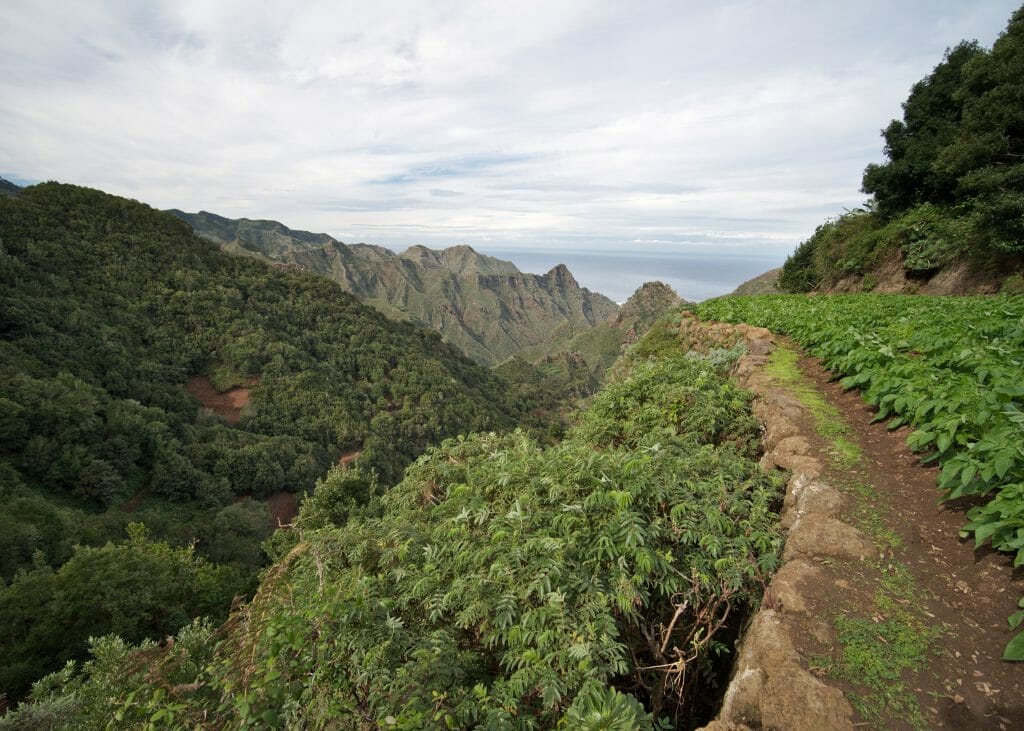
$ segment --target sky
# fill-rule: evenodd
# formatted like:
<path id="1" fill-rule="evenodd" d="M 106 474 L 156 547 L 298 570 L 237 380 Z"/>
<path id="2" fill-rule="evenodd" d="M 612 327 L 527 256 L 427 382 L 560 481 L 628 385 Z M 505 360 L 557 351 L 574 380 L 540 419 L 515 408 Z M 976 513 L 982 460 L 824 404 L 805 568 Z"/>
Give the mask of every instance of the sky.
<path id="1" fill-rule="evenodd" d="M 57 180 L 95 187 L 159 207 L 279 220 L 293 228 L 326 232 L 341 240 L 389 246 L 468 244 L 484 251 L 749 251 L 782 259 L 823 220 L 865 201 L 858 185 L 865 164 L 883 159 L 879 130 L 896 115 L 912 84 L 929 73 L 947 48 L 966 38 L 991 46 L 1018 3 L 995 0 L 644 1 L 300 2 L 185 0 L 134 2 L 2 0 L 0 4 L 0 176 L 19 182 Z"/>

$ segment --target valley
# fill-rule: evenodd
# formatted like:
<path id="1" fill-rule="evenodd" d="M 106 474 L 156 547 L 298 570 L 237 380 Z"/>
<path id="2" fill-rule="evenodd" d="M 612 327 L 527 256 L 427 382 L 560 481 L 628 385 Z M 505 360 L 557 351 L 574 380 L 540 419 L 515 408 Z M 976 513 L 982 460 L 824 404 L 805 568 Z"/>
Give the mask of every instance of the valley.
<path id="1" fill-rule="evenodd" d="M 19 34 L 36 41 L 33 5 L 4 13 L 0 92 L 76 28 L 46 83 L 22 84 L 5 126 L 32 125 L 5 150 L 34 149 L 36 175 L 82 171 L 155 205 L 78 184 L 0 179 L 0 729 L 466 729 L 692 731 L 1024 729 L 1024 31 L 1022 7 L 988 47 L 972 39 L 933 48 L 958 23 L 979 23 L 993 7 L 894 10 L 885 19 L 907 37 L 872 45 L 891 30 L 858 7 L 803 9 L 812 22 L 799 35 L 752 3 L 702 14 L 661 7 L 629 44 L 620 38 L 621 10 L 523 20 L 488 6 L 495 28 L 453 6 L 438 21 L 423 7 L 400 18 L 322 17 L 302 8 L 240 24 L 213 6 L 144 18 L 108 13 L 132 33 L 111 37 L 93 8 L 71 13 L 28 57 L 10 53 Z M 882 159 L 865 162 L 860 117 L 909 68 L 918 78 L 882 133 Z M 128 60 L 147 74 L 146 133 L 115 103 L 90 108 L 86 86 L 112 102 L 139 77 L 105 77 Z M 27 109 L 44 98 L 60 98 L 60 116 Z M 864 175 L 841 184 L 832 178 L 852 161 Z M 251 214 L 334 232 L 356 244 Z M 744 64 L 744 86 L 728 85 L 734 62 Z M 585 36 L 588 50 L 576 59 L 562 52 Z M 709 43 L 681 42 L 692 25 Z M 595 270 L 616 289 L 594 292 Z M 239 45 L 216 45 L 226 26 Z M 780 268 L 779 242 L 795 246 Z"/>

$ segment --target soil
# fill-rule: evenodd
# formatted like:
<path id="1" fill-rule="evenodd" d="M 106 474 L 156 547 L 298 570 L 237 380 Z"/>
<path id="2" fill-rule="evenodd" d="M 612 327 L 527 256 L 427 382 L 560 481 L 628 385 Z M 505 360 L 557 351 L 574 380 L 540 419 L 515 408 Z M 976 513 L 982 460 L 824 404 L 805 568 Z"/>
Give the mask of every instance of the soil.
<path id="1" fill-rule="evenodd" d="M 968 262 L 961 261 L 928 275 L 919 278 L 909 277 L 904 269 L 902 256 L 898 250 L 868 273 L 876 282 L 870 291 L 877 293 L 914 293 L 932 295 L 994 294 L 998 292 L 1007 277 L 1019 270 L 1012 266 L 989 270 L 972 268 Z M 845 276 L 826 290 L 830 293 L 852 293 L 864 291 L 864 275 Z"/>
<path id="2" fill-rule="evenodd" d="M 128 500 L 120 506 L 120 511 L 127 513 L 133 513 L 141 507 L 145 497 L 145 490 L 139 490 Z"/>
<path id="3" fill-rule="evenodd" d="M 348 466 L 353 462 L 362 454 L 362 450 L 357 450 L 342 455 L 339 459 L 338 464 L 341 466 Z"/>
<path id="4" fill-rule="evenodd" d="M 1024 664 L 1001 661 L 1004 647 L 1014 634 L 1008 627 L 1006 618 L 1017 609 L 1017 600 L 1024 595 L 1024 570 L 1012 568 L 1012 557 L 988 549 L 974 550 L 973 539 L 960 539 L 958 530 L 967 522 L 965 501 L 939 504 L 938 468 L 923 465 L 904 443 L 910 429 L 887 430 L 884 422 L 872 424 L 874 409 L 862 401 L 858 392 L 845 392 L 815 358 L 803 357 L 799 365 L 828 401 L 838 409 L 853 433 L 848 437 L 864 450 L 859 466 L 840 475 L 834 467 L 823 476 L 837 486 L 854 479 L 874 487 L 873 503 L 887 527 L 898 535 L 903 545 L 891 550 L 891 558 L 908 566 L 925 595 L 920 604 L 936 625 L 949 627 L 939 641 L 942 653 L 931 658 L 925 671 L 903 677 L 916 696 L 928 727 L 956 729 L 1024 729 Z M 820 619 L 830 619 L 852 606 L 870 607 L 874 591 L 868 569 L 846 562 L 826 567 L 826 575 L 813 613 Z M 808 658 L 822 651 L 822 643 L 808 634 L 801 651 Z M 854 500 L 849 498 L 844 512 L 852 512 Z M 843 518 L 854 524 L 857 519 L 852 514 Z M 823 441 L 811 448 L 824 451 Z"/>
<path id="5" fill-rule="evenodd" d="M 218 392 L 208 377 L 202 376 L 192 376 L 186 384 L 187 392 L 199 400 L 203 407 L 224 418 L 228 423 L 235 424 L 240 420 L 242 409 L 249 403 L 251 387 L 259 383 L 254 380 L 247 385 L 230 389 L 224 392 Z"/>
<path id="6" fill-rule="evenodd" d="M 285 491 L 281 491 L 270 496 L 266 501 L 267 506 L 271 517 L 271 524 L 274 529 L 289 525 L 294 517 L 298 514 L 299 499 L 297 495 L 293 493 Z"/>

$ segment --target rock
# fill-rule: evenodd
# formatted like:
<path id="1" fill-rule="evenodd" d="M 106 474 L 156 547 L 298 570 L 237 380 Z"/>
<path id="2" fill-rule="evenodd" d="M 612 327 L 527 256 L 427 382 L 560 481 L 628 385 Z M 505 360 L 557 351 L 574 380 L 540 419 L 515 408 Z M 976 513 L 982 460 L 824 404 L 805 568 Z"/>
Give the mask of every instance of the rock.
<path id="1" fill-rule="evenodd" d="M 766 674 L 763 670 L 751 667 L 735 675 L 729 685 L 723 700 L 722 709 L 719 715 L 722 720 L 729 724 L 749 725 L 757 728 L 761 727 L 760 696 L 763 685 L 767 678 Z"/>
<path id="2" fill-rule="evenodd" d="M 830 557 L 863 560 L 875 554 L 875 547 L 872 541 L 857 529 L 834 518 L 812 515 L 796 521 L 787 540 L 783 555 L 784 561 L 800 557 L 819 558 Z"/>
<path id="3" fill-rule="evenodd" d="M 797 559 L 786 563 L 776 574 L 770 585 L 770 591 L 775 610 L 785 613 L 806 613 L 808 609 L 804 596 L 816 587 L 820 587 L 823 581 L 823 572 L 820 567 L 804 560 Z"/>
<path id="4" fill-rule="evenodd" d="M 805 455 L 809 452 L 810 448 L 806 438 L 802 436 L 789 436 L 780 441 L 775 450 L 780 453 L 790 453 L 796 455 Z"/>
<path id="5" fill-rule="evenodd" d="M 712 722 L 697 731 L 752 731 L 751 727 L 745 724 L 738 724 L 720 721 L 721 720 L 713 720 Z"/>
<path id="6" fill-rule="evenodd" d="M 784 504 L 781 523 L 784 528 L 789 529 L 801 518 L 810 514 L 820 515 L 824 517 L 835 517 L 841 509 L 843 504 L 843 497 L 837 490 L 823 482 L 806 479 L 806 474 L 800 474 L 798 479 L 790 480 Z"/>
<path id="7" fill-rule="evenodd" d="M 760 461 L 762 468 L 768 470 L 778 467 L 797 473 L 803 474 L 812 479 L 819 477 L 823 472 L 824 468 L 822 462 L 816 458 L 802 455 L 780 454 L 774 452 L 763 457 Z"/>
<path id="8" fill-rule="evenodd" d="M 838 731 L 842 729 L 853 729 L 853 710 L 841 691 L 826 685 L 801 668 L 794 668 L 786 673 L 773 673 L 761 691 L 761 714 L 762 726 L 767 729 L 784 729 L 788 731 Z"/>
<path id="9" fill-rule="evenodd" d="M 775 350 L 775 345 L 769 338 L 758 338 L 747 343 L 747 354 L 754 356 L 766 356 Z"/>
<path id="10" fill-rule="evenodd" d="M 776 418 L 766 421 L 766 431 L 764 439 L 764 447 L 766 451 L 771 451 L 778 445 L 781 440 L 799 433 L 799 429 L 796 424 L 780 412 Z"/>
<path id="11" fill-rule="evenodd" d="M 852 729 L 852 709 L 840 691 L 821 683 L 799 665 L 800 659 L 792 643 L 789 625 L 778 612 L 766 608 L 757 615 L 744 637 L 735 675 L 726 694 L 719 720 L 726 723 L 745 724 L 758 728 L 803 731 L 827 729 Z"/>

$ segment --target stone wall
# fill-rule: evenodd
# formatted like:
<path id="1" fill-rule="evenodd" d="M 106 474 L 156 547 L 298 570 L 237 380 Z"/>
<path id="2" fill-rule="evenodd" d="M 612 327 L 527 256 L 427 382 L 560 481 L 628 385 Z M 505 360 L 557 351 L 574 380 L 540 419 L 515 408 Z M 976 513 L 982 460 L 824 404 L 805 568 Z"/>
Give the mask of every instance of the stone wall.
<path id="1" fill-rule="evenodd" d="M 739 383 L 756 395 L 752 410 L 765 426 L 763 468 L 781 468 L 790 471 L 780 523 L 787 532 L 782 565 L 770 583 L 759 611 L 754 615 L 739 641 L 737 658 L 719 716 L 706 727 L 706 731 L 734 731 L 751 728 L 810 731 L 853 728 L 853 710 L 843 693 L 812 674 L 795 648 L 794 638 L 808 632 L 831 637 L 830 623 L 807 612 L 814 593 L 831 589 L 821 562 L 831 558 L 866 559 L 876 551 L 870 538 L 839 518 L 844 499 L 841 493 L 822 479 L 826 467 L 810 446 L 817 438 L 813 431 L 814 418 L 802 403 L 773 381 L 763 370 L 776 346 L 775 336 L 766 329 L 744 325 L 704 324 L 688 317 L 683 320 L 681 336 L 692 343 L 728 347 L 743 341 L 747 351 L 737 364 L 734 375 Z"/>

